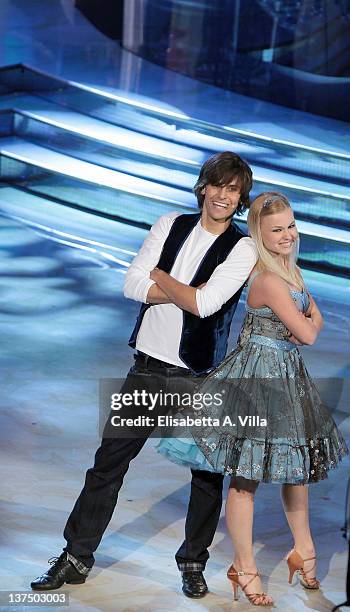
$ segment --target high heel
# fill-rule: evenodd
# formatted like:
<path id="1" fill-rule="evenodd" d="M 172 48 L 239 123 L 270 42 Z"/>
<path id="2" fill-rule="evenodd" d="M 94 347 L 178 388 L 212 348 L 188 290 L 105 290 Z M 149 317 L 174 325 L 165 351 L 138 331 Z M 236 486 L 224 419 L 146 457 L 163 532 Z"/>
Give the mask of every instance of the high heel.
<path id="1" fill-rule="evenodd" d="M 250 573 L 242 571 L 236 571 L 232 563 L 227 572 L 227 577 L 230 581 L 233 589 L 234 597 L 234 601 L 237 601 L 239 598 L 239 588 L 241 588 L 247 598 L 252 605 L 259 606 L 270 607 L 274 606 L 274 602 L 272 598 L 265 593 L 247 593 L 246 589 L 256 577 L 261 577 L 259 572 L 254 573 Z M 253 576 L 243 587 L 239 582 L 239 576 Z"/>
<path id="2" fill-rule="evenodd" d="M 301 555 L 294 549 L 292 549 L 286 558 L 289 570 L 289 577 L 288 581 L 290 585 L 293 579 L 294 573 L 297 571 L 299 574 L 299 579 L 300 583 L 304 588 L 309 589 L 316 590 L 320 588 L 320 582 L 314 577 L 308 578 L 307 574 L 314 570 L 316 563 L 308 570 L 304 570 L 304 563 L 312 560 L 316 560 L 315 556 L 309 558 L 303 559 Z"/>

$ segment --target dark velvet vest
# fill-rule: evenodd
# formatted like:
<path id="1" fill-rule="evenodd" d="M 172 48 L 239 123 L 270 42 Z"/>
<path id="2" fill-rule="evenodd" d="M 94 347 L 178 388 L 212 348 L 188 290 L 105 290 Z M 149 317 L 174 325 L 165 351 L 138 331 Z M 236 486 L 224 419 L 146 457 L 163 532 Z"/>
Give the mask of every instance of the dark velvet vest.
<path id="1" fill-rule="evenodd" d="M 201 318 L 183 310 L 183 325 L 179 351 L 179 357 L 195 375 L 207 373 L 219 364 L 225 358 L 231 322 L 242 290 L 241 287 L 220 309 L 209 317 Z M 216 267 L 224 261 L 234 246 L 244 235 L 236 225 L 232 223 L 227 230 L 216 239 L 205 254 L 189 286 L 196 287 L 208 281 Z M 182 246 L 200 218 L 201 214 L 185 214 L 176 218 L 165 242 L 157 267 L 169 273 Z M 152 304 L 143 304 L 128 344 L 135 349 L 137 335 L 145 313 Z"/>

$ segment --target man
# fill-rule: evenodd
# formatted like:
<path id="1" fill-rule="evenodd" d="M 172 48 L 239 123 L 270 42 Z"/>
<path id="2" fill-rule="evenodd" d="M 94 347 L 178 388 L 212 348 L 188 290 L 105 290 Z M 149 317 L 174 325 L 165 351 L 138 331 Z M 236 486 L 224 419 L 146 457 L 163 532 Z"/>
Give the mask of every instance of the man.
<path id="1" fill-rule="evenodd" d="M 183 215 L 172 213 L 162 216 L 154 225 L 126 274 L 124 293 L 126 297 L 142 302 L 140 313 L 129 344 L 136 349 L 135 364 L 129 372 L 123 387 L 130 392 L 142 379 L 142 386 L 158 374 L 171 390 L 172 381 L 182 376 L 206 374 L 220 363 L 225 356 L 231 321 L 244 283 L 256 261 L 256 254 L 252 239 L 245 237 L 231 219 L 235 212 L 242 212 L 249 205 L 249 194 L 252 184 L 252 174 L 248 165 L 234 153 L 225 152 L 214 155 L 204 163 L 194 189 L 201 213 Z M 122 439 L 104 436 L 95 457 L 94 467 L 87 471 L 85 484 L 65 527 L 64 536 L 68 544 L 49 570 L 30 584 L 34 590 L 47 590 L 59 588 L 65 583 L 74 584 L 84 583 L 94 561 L 93 555 L 112 516 L 123 480 L 132 459 L 138 455 L 146 440 L 146 436 Z M 177 566 L 182 573 L 183 591 L 188 597 L 203 597 L 208 590 L 203 574 L 209 554 L 208 549 L 213 539 L 221 511 L 223 475 L 192 469 L 191 493 L 185 529 L 185 539 L 176 555 Z"/>

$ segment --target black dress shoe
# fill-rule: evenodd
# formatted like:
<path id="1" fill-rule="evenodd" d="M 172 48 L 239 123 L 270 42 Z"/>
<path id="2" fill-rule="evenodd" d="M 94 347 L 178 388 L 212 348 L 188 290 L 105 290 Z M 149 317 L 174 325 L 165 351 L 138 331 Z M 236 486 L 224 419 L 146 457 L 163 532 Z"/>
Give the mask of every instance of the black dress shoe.
<path id="1" fill-rule="evenodd" d="M 183 571 L 182 574 L 182 579 L 183 585 L 182 589 L 184 594 L 188 597 L 193 598 L 201 598 L 205 596 L 208 591 L 208 588 L 202 572 L 200 571 Z"/>
<path id="2" fill-rule="evenodd" d="M 48 571 L 41 576 L 35 579 L 31 584 L 32 589 L 41 591 L 59 589 L 64 583 L 71 584 L 81 584 L 85 582 L 87 576 L 84 575 L 78 572 L 74 566 L 67 558 L 67 553 L 63 552 L 60 556 L 49 560 L 52 566 Z"/>

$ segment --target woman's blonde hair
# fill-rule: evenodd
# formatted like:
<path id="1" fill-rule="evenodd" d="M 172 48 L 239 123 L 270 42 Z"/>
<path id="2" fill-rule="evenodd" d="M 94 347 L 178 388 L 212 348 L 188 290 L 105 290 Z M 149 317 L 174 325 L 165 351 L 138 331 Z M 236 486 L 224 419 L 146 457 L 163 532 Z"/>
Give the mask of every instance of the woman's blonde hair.
<path id="1" fill-rule="evenodd" d="M 258 271 L 268 270 L 276 273 L 289 284 L 295 286 L 299 289 L 304 289 L 303 281 L 296 264 L 299 247 L 299 239 L 295 242 L 295 247 L 292 253 L 284 258 L 274 257 L 268 249 L 264 245 L 261 232 L 261 218 L 278 213 L 291 207 L 290 203 L 286 197 L 282 194 L 277 192 L 264 192 L 256 197 L 252 203 L 248 213 L 248 224 L 249 232 L 256 245 L 258 253 L 258 261 L 256 267 Z"/>

